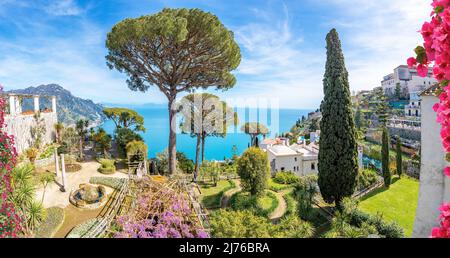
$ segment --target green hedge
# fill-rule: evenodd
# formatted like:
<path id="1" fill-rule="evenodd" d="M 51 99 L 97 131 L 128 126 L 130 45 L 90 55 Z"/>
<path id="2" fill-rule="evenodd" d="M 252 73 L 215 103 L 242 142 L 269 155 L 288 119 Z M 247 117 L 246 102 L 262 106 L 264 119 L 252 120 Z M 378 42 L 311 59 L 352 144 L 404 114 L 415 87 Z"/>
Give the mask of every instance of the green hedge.
<path id="1" fill-rule="evenodd" d="M 45 220 L 40 224 L 35 233 L 35 238 L 51 238 L 58 230 L 63 223 L 65 215 L 63 209 L 58 207 L 51 207 L 45 210 L 47 215 Z"/>
<path id="2" fill-rule="evenodd" d="M 279 204 L 278 200 L 274 194 L 268 191 L 265 192 L 265 197 L 269 197 L 272 201 L 270 208 L 264 210 L 258 203 L 258 197 L 254 196 L 249 196 L 248 193 L 240 192 L 233 195 L 230 199 L 230 207 L 234 210 L 249 210 L 253 211 L 257 215 L 267 217 L 277 208 Z"/>
<path id="3" fill-rule="evenodd" d="M 90 219 L 83 223 L 78 225 L 70 231 L 70 233 L 65 237 L 68 238 L 80 238 L 84 235 L 96 224 L 98 220 L 97 218 L 92 218 L 94 219 Z"/>
<path id="4" fill-rule="evenodd" d="M 283 197 L 286 203 L 287 208 L 286 209 L 286 213 L 283 215 L 286 216 L 297 214 L 297 207 L 296 202 L 293 196 L 293 193 L 291 193 L 283 195 Z"/>
<path id="5" fill-rule="evenodd" d="M 126 178 L 122 178 L 106 177 L 91 177 L 89 181 L 89 183 L 94 184 L 99 184 L 107 186 L 115 189 L 119 189 L 123 183 L 127 180 Z"/>
<path id="6" fill-rule="evenodd" d="M 278 172 L 276 173 L 274 178 L 273 179 L 274 182 L 281 184 L 292 184 L 298 182 L 298 178 L 293 172 L 289 171 L 286 172 L 282 171 L 283 172 Z"/>
<path id="7" fill-rule="evenodd" d="M 276 182 L 271 178 L 268 181 L 268 189 L 269 189 L 275 192 L 279 192 L 287 189 L 292 188 L 292 185 L 281 184 Z"/>
<path id="8" fill-rule="evenodd" d="M 394 222 L 390 223 L 382 220 L 381 216 L 375 216 L 361 211 L 357 209 L 349 213 L 349 223 L 354 226 L 359 227 L 364 223 L 375 226 L 379 234 L 384 236 L 387 238 L 404 238 L 404 233 L 403 229 L 398 224 Z"/>

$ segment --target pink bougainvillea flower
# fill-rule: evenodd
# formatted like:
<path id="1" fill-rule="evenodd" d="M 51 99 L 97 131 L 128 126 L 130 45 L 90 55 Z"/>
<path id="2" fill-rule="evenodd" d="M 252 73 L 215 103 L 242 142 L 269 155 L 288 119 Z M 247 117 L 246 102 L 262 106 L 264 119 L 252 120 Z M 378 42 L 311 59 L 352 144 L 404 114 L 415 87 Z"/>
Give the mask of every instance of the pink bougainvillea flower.
<path id="1" fill-rule="evenodd" d="M 428 72 L 428 67 L 426 65 L 420 64 L 418 65 L 417 66 L 417 72 L 419 76 L 423 77 L 427 76 Z"/>
<path id="2" fill-rule="evenodd" d="M 450 167 L 447 167 L 444 169 L 444 173 L 445 175 L 450 177 Z"/>
<path id="3" fill-rule="evenodd" d="M 417 63 L 417 60 L 413 57 L 411 57 L 407 59 L 407 63 L 409 68 L 410 68 L 414 67 Z"/>

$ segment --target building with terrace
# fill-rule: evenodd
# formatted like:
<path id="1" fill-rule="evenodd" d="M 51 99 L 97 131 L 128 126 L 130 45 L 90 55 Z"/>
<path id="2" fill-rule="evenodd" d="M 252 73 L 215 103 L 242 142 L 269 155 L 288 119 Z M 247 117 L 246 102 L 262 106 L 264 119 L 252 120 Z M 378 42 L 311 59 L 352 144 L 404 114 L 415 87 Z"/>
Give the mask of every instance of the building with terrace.
<path id="1" fill-rule="evenodd" d="M 384 76 L 383 80 L 381 81 L 381 85 L 386 95 L 391 97 L 396 95 L 396 89 L 399 85 L 401 97 L 407 98 L 410 92 L 420 92 L 426 89 L 437 82 L 435 78 L 432 75 L 432 70 L 433 69 L 429 68 L 428 76 L 424 77 L 419 76 L 416 69 L 412 69 L 405 65 L 401 65 L 394 69 L 394 72 L 388 75 Z"/>
<path id="2" fill-rule="evenodd" d="M 7 109 L 5 115 L 6 130 L 8 134 L 14 136 L 14 141 L 17 152 L 20 153 L 33 146 L 33 128 L 39 125 L 45 128 L 42 136 L 41 143 L 45 144 L 53 142 L 56 136 L 56 131 L 54 126 L 57 122 L 56 96 L 33 95 L 9 93 L 2 96 L 7 99 Z M 40 103 L 40 98 L 46 98 L 50 99 L 51 106 L 45 106 Z"/>
<path id="3" fill-rule="evenodd" d="M 416 117 L 420 117 L 420 107 L 421 103 L 420 96 L 419 97 L 420 92 L 410 92 L 409 95 L 409 104 L 404 106 L 405 112 L 405 116 L 412 117 L 410 116 Z"/>
<path id="4" fill-rule="evenodd" d="M 268 155 L 272 175 L 282 171 L 291 171 L 298 176 L 303 176 L 311 174 L 318 174 L 318 167 L 317 169 L 319 147 L 313 143 L 307 145 L 303 140 L 303 143 L 297 143 L 290 145 L 288 140 L 283 138 L 278 138 L 276 139 L 265 139 L 260 146 Z"/>

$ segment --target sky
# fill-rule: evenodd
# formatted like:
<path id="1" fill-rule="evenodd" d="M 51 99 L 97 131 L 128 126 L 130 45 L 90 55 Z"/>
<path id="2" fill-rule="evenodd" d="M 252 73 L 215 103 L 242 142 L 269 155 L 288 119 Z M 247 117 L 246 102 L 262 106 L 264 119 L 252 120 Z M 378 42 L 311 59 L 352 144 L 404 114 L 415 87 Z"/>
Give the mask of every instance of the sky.
<path id="1" fill-rule="evenodd" d="M 234 32 L 236 41 L 240 46 L 242 57 L 240 65 L 234 72 L 238 83 L 227 92 L 207 90 L 224 98 L 240 99 L 275 98 L 281 108 L 318 108 L 323 97 L 322 83 L 326 58 L 325 37 L 330 29 L 336 28 L 340 36 L 349 77 L 351 91 L 373 88 L 380 85 L 383 76 L 391 73 L 396 66 L 406 63 L 406 59 L 413 55 L 413 49 L 422 42 L 418 32 L 422 23 L 429 18 L 431 0 L 258 0 L 58 0 L 0 0 L 0 83 L 7 90 L 52 83 L 56 83 L 71 91 L 74 95 L 101 103 L 134 104 L 155 103 L 160 104 L 167 103 L 165 96 L 154 87 L 145 93 L 128 90 L 125 75 L 106 66 L 106 57 L 105 39 L 112 26 L 124 19 L 154 14 L 165 7 L 178 8 L 199 8 L 217 15 L 226 27 Z"/>

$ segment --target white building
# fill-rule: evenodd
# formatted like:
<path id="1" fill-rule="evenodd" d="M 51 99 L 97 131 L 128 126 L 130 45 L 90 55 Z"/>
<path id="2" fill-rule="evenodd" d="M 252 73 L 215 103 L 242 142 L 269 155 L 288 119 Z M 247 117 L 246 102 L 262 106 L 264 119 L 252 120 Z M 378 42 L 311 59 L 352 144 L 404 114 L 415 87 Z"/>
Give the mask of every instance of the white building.
<path id="1" fill-rule="evenodd" d="M 404 106 L 405 112 L 405 116 L 414 117 L 420 117 L 421 105 L 421 99 L 419 95 L 421 93 L 416 91 L 417 92 L 410 92 L 409 95 L 409 104 Z"/>
<path id="2" fill-rule="evenodd" d="M 10 93 L 2 95 L 6 97 L 7 103 L 9 108 L 6 110 L 5 119 L 5 123 L 7 124 L 6 131 L 9 135 L 14 135 L 14 144 L 18 153 L 21 153 L 32 146 L 32 128 L 37 126 L 37 120 L 35 115 L 39 113 L 39 118 L 45 126 L 45 132 L 42 136 L 42 145 L 53 142 L 56 136 L 56 131 L 54 126 L 57 122 L 56 103 L 56 97 L 54 96 L 31 95 L 25 94 L 18 94 Z M 26 99 L 33 99 L 33 110 L 23 111 L 22 108 L 22 103 Z M 51 99 L 51 107 L 41 107 L 39 99 L 43 97 Z"/>
<path id="3" fill-rule="evenodd" d="M 276 139 L 265 139 L 261 145 L 260 143 L 260 148 L 267 152 L 272 174 L 282 171 L 292 171 L 295 175 L 301 176 L 318 173 L 318 157 L 319 147 L 313 143 L 309 145 L 303 144 L 297 144 L 289 145 L 289 142 L 282 138 L 278 138 Z"/>
<path id="4" fill-rule="evenodd" d="M 383 80 L 381 81 L 381 85 L 386 95 L 391 96 L 395 95 L 396 86 L 400 84 L 401 94 L 406 97 L 411 92 L 420 92 L 426 89 L 437 82 L 432 75 L 432 70 L 430 67 L 429 72 L 427 77 L 421 77 L 417 74 L 417 70 L 408 68 L 409 67 L 405 65 L 401 65 L 394 69 L 394 73 L 384 76 Z"/>
<path id="5" fill-rule="evenodd" d="M 445 159 L 446 154 L 442 146 L 440 134 L 441 125 L 436 122 L 436 114 L 432 107 L 439 102 L 436 92 L 437 86 L 432 86 L 421 94 L 422 102 L 421 108 L 422 110 L 421 122 L 422 126 L 421 145 L 420 189 L 419 190 L 419 198 L 413 232 L 413 237 L 430 237 L 432 228 L 439 226 L 439 219 L 440 213 L 439 208 L 442 203 L 446 202 L 450 202 L 450 179 L 443 174 L 443 169 L 450 164 Z"/>

